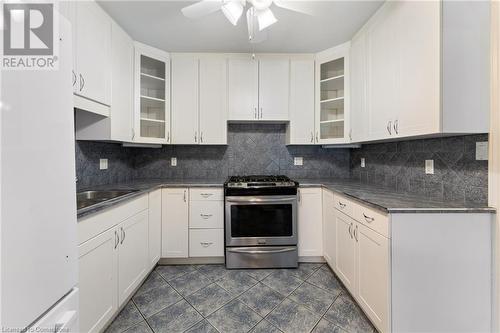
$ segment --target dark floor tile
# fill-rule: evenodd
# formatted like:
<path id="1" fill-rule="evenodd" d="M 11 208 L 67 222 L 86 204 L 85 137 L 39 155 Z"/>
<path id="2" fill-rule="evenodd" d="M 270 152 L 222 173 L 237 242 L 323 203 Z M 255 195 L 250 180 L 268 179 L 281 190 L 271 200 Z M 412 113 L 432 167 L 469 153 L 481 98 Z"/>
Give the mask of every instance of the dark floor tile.
<path id="1" fill-rule="evenodd" d="M 297 269 L 290 269 L 290 271 L 293 275 L 302 280 L 305 280 L 310 276 L 318 269 L 324 264 L 318 263 L 300 263 Z"/>
<path id="2" fill-rule="evenodd" d="M 238 299 L 262 316 L 264 317 L 276 307 L 285 297 L 281 294 L 268 287 L 262 283 L 259 283 L 241 295 Z"/>
<path id="3" fill-rule="evenodd" d="M 323 317 L 331 323 L 349 332 L 360 332 L 358 333 L 366 332 L 373 333 L 374 329 L 369 321 L 352 299 L 352 298 L 344 293 L 342 293 L 336 300 Z"/>
<path id="4" fill-rule="evenodd" d="M 273 310 L 266 318 L 269 322 L 277 327 L 282 331 L 286 333 L 299 333 L 310 332 L 320 319 L 320 315 L 314 313 L 305 307 L 294 302 L 286 298 L 275 310 Z"/>
<path id="5" fill-rule="evenodd" d="M 134 302 L 137 306 L 144 317 L 149 317 L 161 310 L 181 300 L 182 298 L 170 285 L 166 284 L 164 285 L 133 297 Z"/>
<path id="6" fill-rule="evenodd" d="M 227 291 L 234 297 L 244 292 L 254 286 L 258 281 L 254 279 L 246 273 L 241 271 L 229 271 L 224 277 L 216 282 L 219 286 L 223 288 Z"/>
<path id="7" fill-rule="evenodd" d="M 197 291 L 203 288 L 211 283 L 208 277 L 197 271 L 192 272 L 188 273 L 170 281 L 169 282 L 172 287 L 173 287 L 184 297 Z"/>
<path id="8" fill-rule="evenodd" d="M 279 329 L 264 319 L 249 332 L 251 333 L 283 333 Z"/>
<path id="9" fill-rule="evenodd" d="M 184 332 L 187 333 L 220 333 L 205 319 L 186 331 Z"/>
<path id="10" fill-rule="evenodd" d="M 183 332 L 193 326 L 198 322 L 202 320 L 203 318 L 195 309 L 184 300 L 183 300 L 163 310 L 151 317 L 147 319 L 149 324 L 155 333 L 168 333 Z"/>
<path id="11" fill-rule="evenodd" d="M 348 333 L 339 327 L 331 323 L 324 319 L 321 319 L 319 323 L 317 325 L 312 332 L 313 333 Z"/>
<path id="12" fill-rule="evenodd" d="M 269 275 L 276 270 L 270 269 L 249 269 L 244 271 L 251 276 L 253 278 L 259 281 L 263 280 L 265 278 Z"/>
<path id="13" fill-rule="evenodd" d="M 303 281 L 297 278 L 285 270 L 279 270 L 272 273 L 262 281 L 266 285 L 271 288 L 277 291 L 285 296 L 287 296 L 293 292 Z"/>
<path id="14" fill-rule="evenodd" d="M 210 315 L 207 319 L 219 332 L 230 333 L 247 332 L 257 324 L 262 318 L 248 307 L 238 300 L 234 300 L 217 311 Z"/>
<path id="15" fill-rule="evenodd" d="M 322 314 L 326 312 L 335 299 L 340 293 L 340 291 L 336 295 L 326 291 L 326 290 L 317 287 L 307 282 L 305 282 L 290 295 L 289 298 L 315 312 Z"/>
<path id="16" fill-rule="evenodd" d="M 199 312 L 206 317 L 221 307 L 232 299 L 231 295 L 224 289 L 214 283 L 186 297 L 186 300 Z"/>
<path id="17" fill-rule="evenodd" d="M 118 315 L 106 330 L 105 333 L 117 333 L 122 332 L 131 327 L 139 323 L 144 320 L 142 316 L 137 308 L 131 300 L 127 304 Z"/>
<path id="18" fill-rule="evenodd" d="M 215 265 L 200 265 L 197 269 L 198 271 L 207 277 L 212 281 L 216 281 L 222 278 L 228 271 L 225 267 L 224 265 L 217 265 L 213 264 Z"/>
<path id="19" fill-rule="evenodd" d="M 136 295 L 139 295 L 143 293 L 167 284 L 167 283 L 157 272 L 153 271 L 144 282 L 137 292 L 136 291 Z"/>
<path id="20" fill-rule="evenodd" d="M 124 331 L 124 333 L 153 333 L 152 331 L 145 321 L 142 322 Z"/>
<path id="21" fill-rule="evenodd" d="M 324 265 L 311 276 L 306 281 L 333 294 L 338 295 L 342 290 L 341 284 L 337 279 L 328 266 Z"/>
<path id="22" fill-rule="evenodd" d="M 156 267 L 155 272 L 159 273 L 162 277 L 168 281 L 169 281 L 183 275 L 194 271 L 196 269 L 191 265 L 161 265 L 161 266 Z"/>

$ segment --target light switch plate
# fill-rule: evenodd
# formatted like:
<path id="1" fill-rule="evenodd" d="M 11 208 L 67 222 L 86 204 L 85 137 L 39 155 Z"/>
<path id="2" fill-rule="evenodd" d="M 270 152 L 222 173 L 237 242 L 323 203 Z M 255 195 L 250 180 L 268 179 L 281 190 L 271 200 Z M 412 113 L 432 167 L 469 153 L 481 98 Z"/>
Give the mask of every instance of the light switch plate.
<path id="1" fill-rule="evenodd" d="M 364 168 L 365 168 L 365 158 L 361 158 L 361 167 Z"/>
<path id="2" fill-rule="evenodd" d="M 104 170 L 108 169 L 108 159 L 101 159 L 100 158 L 99 163 L 100 170 Z"/>
<path id="3" fill-rule="evenodd" d="M 294 157 L 294 165 L 298 166 L 302 166 L 303 164 L 303 157 Z"/>
<path id="4" fill-rule="evenodd" d="M 488 160 L 488 142 L 476 142 L 476 160 Z"/>
<path id="5" fill-rule="evenodd" d="M 177 159 L 176 157 L 172 157 L 171 160 L 171 166 L 177 166 Z"/>
<path id="6" fill-rule="evenodd" d="M 425 173 L 428 174 L 434 174 L 434 161 L 432 160 L 425 160 Z"/>

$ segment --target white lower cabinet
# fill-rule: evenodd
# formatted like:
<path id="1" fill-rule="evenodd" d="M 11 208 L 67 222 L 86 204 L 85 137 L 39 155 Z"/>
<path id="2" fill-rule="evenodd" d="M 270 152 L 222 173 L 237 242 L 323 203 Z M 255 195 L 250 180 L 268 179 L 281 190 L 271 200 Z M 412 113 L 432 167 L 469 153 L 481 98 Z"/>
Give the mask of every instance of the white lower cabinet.
<path id="1" fill-rule="evenodd" d="M 299 188 L 298 193 L 298 249 L 299 257 L 319 257 L 323 255 L 322 217 L 322 189 L 318 187 L 316 188 Z"/>
<path id="2" fill-rule="evenodd" d="M 113 228 L 83 243 L 79 247 L 79 286 L 80 290 L 79 303 L 79 314 L 80 332 L 98 332 L 102 330 L 107 321 L 111 319 L 118 308 L 118 290 L 117 286 L 118 280 L 118 260 L 117 237 L 116 228 Z"/>
<path id="3" fill-rule="evenodd" d="M 162 210 L 162 189 L 157 190 L 149 193 L 149 207 L 148 228 L 149 240 L 148 244 L 149 248 L 149 267 L 151 268 L 155 266 L 158 262 L 161 256 L 161 238 Z"/>
<path id="4" fill-rule="evenodd" d="M 190 229 L 189 234 L 189 257 L 220 257 L 224 256 L 224 233 L 223 229 Z"/>
<path id="5" fill-rule="evenodd" d="M 337 274 L 344 284 L 350 291 L 354 291 L 355 287 L 355 269 L 356 243 L 353 236 L 353 229 L 356 222 L 342 213 L 336 211 L 335 215 L 336 235 L 336 264 L 335 269 Z"/>
<path id="6" fill-rule="evenodd" d="M 147 274 L 148 268 L 148 211 L 146 210 L 126 220 L 119 225 L 119 233 L 120 243 L 118 247 L 119 286 L 118 288 L 119 304 L 123 304 L 141 282 L 143 277 Z"/>
<path id="7" fill-rule="evenodd" d="M 162 258 L 188 258 L 189 216 L 189 192 L 188 188 L 166 188 L 162 190 Z"/>

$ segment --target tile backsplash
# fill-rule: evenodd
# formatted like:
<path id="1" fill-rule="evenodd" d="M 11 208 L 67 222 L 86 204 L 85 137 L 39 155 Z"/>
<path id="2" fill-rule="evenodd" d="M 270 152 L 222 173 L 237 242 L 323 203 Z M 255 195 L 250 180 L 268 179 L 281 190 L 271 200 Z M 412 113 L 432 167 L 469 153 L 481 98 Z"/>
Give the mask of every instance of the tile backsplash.
<path id="1" fill-rule="evenodd" d="M 179 145 L 162 147 L 158 149 L 136 148 L 124 148 L 120 144 L 76 141 L 76 163 L 79 189 L 96 185 L 124 182 L 136 179 L 198 179 L 207 178 L 223 180 L 229 175 L 246 174 L 284 174 L 294 178 L 351 178 L 360 182 L 388 187 L 402 194 L 414 194 L 425 195 L 431 199 L 446 200 L 468 203 L 487 203 L 487 184 L 488 176 L 487 161 L 476 161 L 475 156 L 476 142 L 488 141 L 488 135 L 474 135 L 443 138 L 413 140 L 385 143 L 367 144 L 358 149 L 324 149 L 318 146 L 286 146 L 286 124 L 229 124 L 228 129 L 228 145 L 220 146 Z M 434 160 L 434 174 L 425 174 L 425 160 Z M 99 170 L 99 158 L 109 158 L 109 169 Z M 293 157 L 303 157 L 303 166 L 294 166 Z M 172 157 L 177 157 L 177 167 L 170 166 Z M 365 169 L 360 166 L 361 158 L 365 158 Z"/>
<path id="2" fill-rule="evenodd" d="M 402 194 L 415 194 L 424 195 L 432 199 L 462 202 L 467 203 L 487 203 L 488 187 L 488 162 L 484 160 L 476 160 L 476 142 L 483 142 L 488 141 L 488 134 L 414 140 L 386 143 L 380 143 L 363 145 L 360 149 L 351 149 L 351 177 L 364 183 L 389 187 Z M 434 160 L 434 174 L 425 174 L 425 160 Z M 361 158 L 365 158 L 365 168 L 361 168 Z"/>

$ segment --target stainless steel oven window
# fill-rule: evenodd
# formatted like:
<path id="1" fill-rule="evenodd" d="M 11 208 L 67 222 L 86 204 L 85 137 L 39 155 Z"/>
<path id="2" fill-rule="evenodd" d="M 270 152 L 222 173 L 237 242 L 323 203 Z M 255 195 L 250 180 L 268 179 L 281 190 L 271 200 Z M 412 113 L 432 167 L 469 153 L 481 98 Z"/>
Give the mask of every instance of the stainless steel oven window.
<path id="1" fill-rule="evenodd" d="M 249 246 L 253 245 L 257 246 L 268 245 L 297 245 L 297 201 L 296 196 L 227 196 L 225 206 L 226 246 Z M 233 223 L 239 223 L 233 220 L 232 212 L 240 210 L 251 216 L 252 213 L 257 215 L 260 213 L 264 215 L 267 206 L 269 215 L 273 211 L 280 216 L 275 216 L 279 221 L 269 221 L 269 217 L 264 216 L 260 219 L 254 220 L 250 226 L 240 226 L 244 229 L 254 227 L 257 234 L 259 229 L 265 229 L 267 224 L 274 222 L 283 223 L 291 225 L 291 232 L 281 235 L 276 230 L 272 230 L 277 226 L 269 225 L 269 230 L 272 235 L 268 236 L 260 235 L 235 237 L 232 229 Z M 243 221 L 243 223 L 248 223 L 248 221 Z M 287 228 L 290 226 L 283 226 Z"/>

